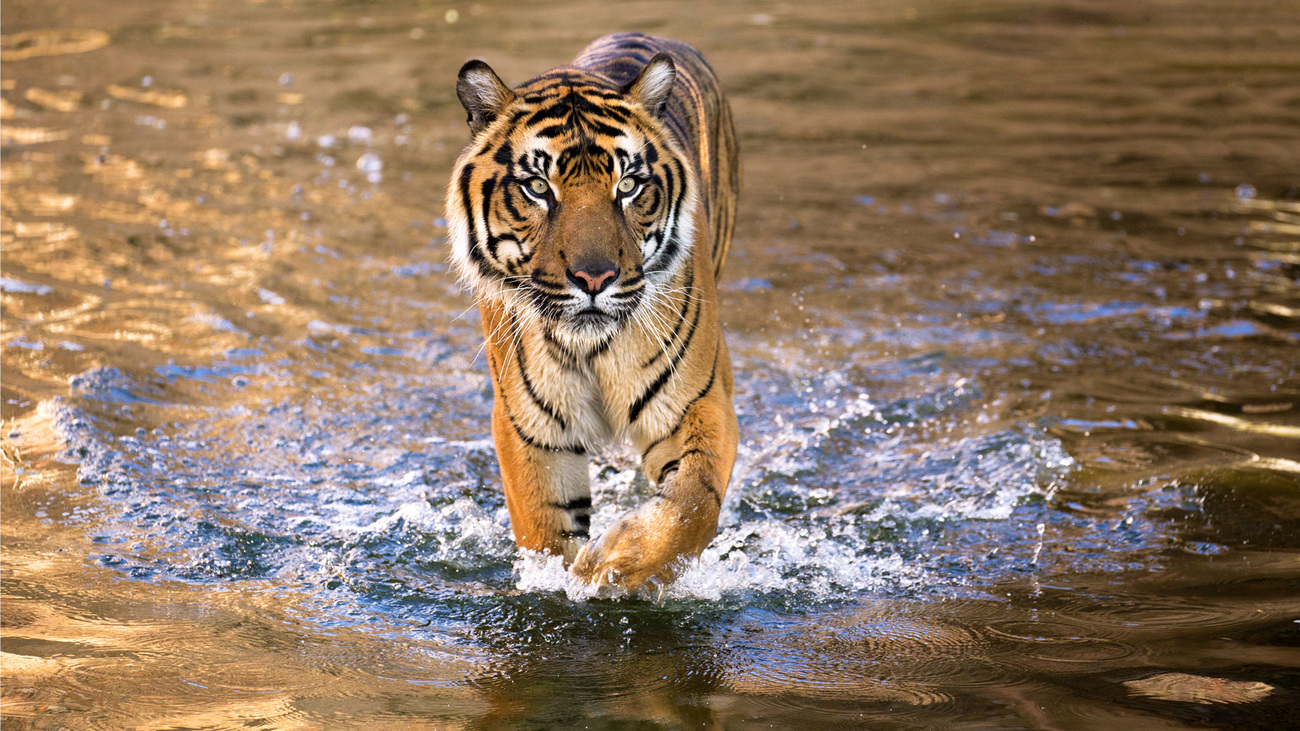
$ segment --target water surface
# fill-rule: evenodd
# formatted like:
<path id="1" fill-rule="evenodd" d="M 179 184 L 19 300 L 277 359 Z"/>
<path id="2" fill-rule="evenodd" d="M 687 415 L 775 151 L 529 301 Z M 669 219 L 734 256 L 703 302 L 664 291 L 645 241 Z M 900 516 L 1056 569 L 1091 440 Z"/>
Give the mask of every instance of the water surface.
<path id="1" fill-rule="evenodd" d="M 1292 716 L 1300 681 L 1300 9 L 1293 4 L 969 3 L 564 3 L 132 2 L 8 2 L 3 43 L 3 492 L 3 707 L 5 728 L 198 727 L 868 727 L 1127 728 L 1280 727 Z M 631 28 L 682 39 L 705 50 L 735 108 L 746 175 L 740 222 L 719 295 L 736 377 L 741 449 L 717 541 L 659 601 L 589 599 L 552 560 L 520 554 L 511 542 L 488 425 L 492 399 L 477 314 L 448 271 L 442 201 L 446 176 L 467 136 L 453 78 L 465 58 L 484 57 L 512 84 L 570 58 L 596 35 Z M 649 492 L 634 456 L 615 451 L 593 462 L 596 531 Z"/>

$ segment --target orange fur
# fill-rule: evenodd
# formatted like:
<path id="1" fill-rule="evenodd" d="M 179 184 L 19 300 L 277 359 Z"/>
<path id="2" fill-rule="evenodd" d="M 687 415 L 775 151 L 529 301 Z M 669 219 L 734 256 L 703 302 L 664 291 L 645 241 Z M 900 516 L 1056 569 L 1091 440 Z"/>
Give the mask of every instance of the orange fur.
<path id="1" fill-rule="evenodd" d="M 522 547 L 560 554 L 582 578 L 631 590 L 673 580 L 683 558 L 699 554 L 713 537 L 735 458 L 738 436 L 729 359 L 718 320 L 715 282 L 729 246 L 740 179 L 731 116 L 711 70 L 695 50 L 684 44 L 634 33 L 598 39 L 573 62 L 511 90 L 482 62 L 470 62 L 462 69 L 457 88 L 474 135 L 454 170 L 447 198 L 454 263 L 479 299 L 494 387 L 493 430 L 515 542 Z M 591 505 L 586 456 L 612 440 L 628 440 L 642 452 L 642 468 L 657 487 L 655 496 L 586 544 Z"/>

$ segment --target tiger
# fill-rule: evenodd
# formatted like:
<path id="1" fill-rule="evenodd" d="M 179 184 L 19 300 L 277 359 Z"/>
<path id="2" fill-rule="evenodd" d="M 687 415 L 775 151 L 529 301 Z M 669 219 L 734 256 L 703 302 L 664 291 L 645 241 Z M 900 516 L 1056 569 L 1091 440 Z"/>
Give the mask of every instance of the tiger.
<path id="1" fill-rule="evenodd" d="M 511 528 L 517 547 L 562 556 L 571 573 L 590 585 L 633 592 L 665 588 L 713 539 L 736 457 L 738 432 L 731 365 L 719 320 L 715 285 L 731 244 L 740 184 L 739 155 L 731 111 L 714 72 L 698 50 L 683 42 L 636 33 L 620 33 L 596 39 L 572 61 L 512 89 L 482 60 L 470 60 L 460 69 L 455 87 L 470 129 L 470 141 L 454 164 L 445 201 L 452 265 L 478 303 L 493 388 L 492 431 Z M 640 451 L 640 468 L 655 488 L 652 498 L 621 516 L 597 538 L 589 541 L 592 506 L 588 457 L 619 441 Z"/>

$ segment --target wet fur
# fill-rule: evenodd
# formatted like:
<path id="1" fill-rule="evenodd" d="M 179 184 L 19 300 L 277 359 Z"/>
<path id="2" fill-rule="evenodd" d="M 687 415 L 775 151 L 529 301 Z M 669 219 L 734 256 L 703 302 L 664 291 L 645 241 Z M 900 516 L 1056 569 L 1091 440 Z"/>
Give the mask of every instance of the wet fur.
<path id="1" fill-rule="evenodd" d="M 520 547 L 561 554 L 584 579 L 632 590 L 671 581 L 684 558 L 696 555 L 712 540 L 734 461 L 738 438 L 730 363 L 718 319 L 714 286 L 730 244 L 739 182 L 738 158 L 729 109 L 712 71 L 694 47 L 640 34 L 619 34 L 595 40 L 572 64 L 552 70 L 512 90 L 483 62 L 471 61 L 462 68 L 457 87 L 473 136 L 453 172 L 447 200 L 454 265 L 474 291 L 481 311 L 495 394 L 493 430 L 514 537 Z M 656 484 L 656 495 L 588 544 L 591 501 L 587 456 L 614 440 L 628 440 L 641 451 L 643 472 Z M 623 177 L 635 180 L 634 195 L 617 188 Z M 594 282 L 613 282 L 597 293 Z"/>

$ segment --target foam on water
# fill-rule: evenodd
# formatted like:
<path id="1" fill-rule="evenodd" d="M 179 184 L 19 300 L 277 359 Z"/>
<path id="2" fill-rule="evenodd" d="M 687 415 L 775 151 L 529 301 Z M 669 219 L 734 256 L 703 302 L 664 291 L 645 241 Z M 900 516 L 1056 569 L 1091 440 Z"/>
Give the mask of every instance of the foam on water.
<path id="1" fill-rule="evenodd" d="M 119 507 L 122 532 L 147 534 L 148 552 L 116 548 L 112 562 L 197 582 L 262 577 L 350 591 L 373 600 L 400 584 L 400 595 L 413 602 L 449 591 L 561 593 L 576 601 L 609 596 L 575 580 L 558 560 L 514 548 L 490 438 L 425 436 L 426 398 L 407 395 L 455 388 L 462 408 L 480 409 L 481 391 L 465 387 L 467 373 L 452 371 L 394 384 L 355 384 L 337 401 L 292 400 L 253 408 L 243 403 L 193 413 L 166 429 L 113 435 L 111 428 L 94 428 L 95 416 L 57 400 L 46 407 L 77 450 L 85 482 L 97 484 Z M 863 594 L 898 596 L 960 588 L 976 563 L 967 534 L 975 523 L 1006 523 L 1015 534 L 1041 522 L 1042 503 L 1074 466 L 1057 441 L 1034 427 L 991 429 L 979 423 L 981 391 L 968 379 L 941 372 L 903 399 L 878 402 L 841 375 L 821 379 L 792 402 L 776 404 L 768 422 L 749 418 L 731 487 L 723 503 L 718 536 L 703 554 L 685 565 L 678 581 L 649 598 L 666 601 L 721 601 L 798 608 L 850 600 Z M 649 497 L 653 489 L 639 471 L 635 454 L 615 451 L 592 460 L 594 536 Z M 111 420 L 120 404 L 140 404 L 167 411 L 167 394 L 120 373 L 100 369 L 73 379 L 81 404 Z M 167 371 L 174 383 L 219 384 L 221 368 Z M 995 572 L 1035 563 L 1029 547 L 1010 547 Z M 740 391 L 763 391 L 769 382 L 762 376 L 739 380 Z M 255 398 L 255 387 L 231 385 L 222 398 Z M 244 362 L 241 372 L 256 373 L 257 366 Z"/>

